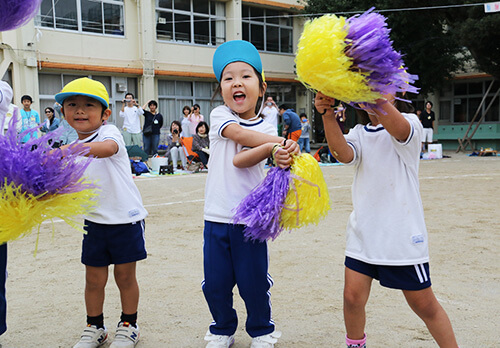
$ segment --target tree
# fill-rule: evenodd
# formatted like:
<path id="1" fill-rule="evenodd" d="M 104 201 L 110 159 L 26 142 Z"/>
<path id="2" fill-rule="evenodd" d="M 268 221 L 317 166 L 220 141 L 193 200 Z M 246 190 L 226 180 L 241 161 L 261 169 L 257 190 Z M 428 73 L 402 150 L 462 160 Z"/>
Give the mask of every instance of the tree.
<path id="1" fill-rule="evenodd" d="M 497 79 L 500 79 L 500 13 L 485 13 L 483 6 L 475 6 L 471 7 L 463 8 L 459 10 L 447 10 L 447 22 L 450 27 L 450 31 L 453 35 L 456 42 L 466 47 L 470 52 L 479 70 L 492 75 Z M 466 1 L 466 3 L 475 3 L 472 1 Z"/>
<path id="2" fill-rule="evenodd" d="M 448 78 L 464 67 L 465 62 L 469 60 L 472 55 L 480 70 L 489 73 L 498 78 L 500 74 L 500 14 L 485 14 L 482 6 L 456 7 L 437 9 L 419 9 L 417 8 L 456 5 L 457 0 L 408 0 L 401 4 L 388 0 L 303 0 L 305 14 L 334 13 L 348 17 L 353 15 L 353 11 L 360 13 L 374 7 L 378 10 L 394 10 L 386 12 L 381 12 L 387 19 L 388 25 L 391 30 L 391 38 L 394 42 L 393 47 L 404 55 L 404 59 L 410 73 L 420 75 L 416 85 L 421 88 L 421 94 L 425 95 L 434 90 L 439 90 Z M 465 3 L 474 4 L 474 1 L 465 1 Z M 416 10 L 396 10 L 414 8 Z"/>

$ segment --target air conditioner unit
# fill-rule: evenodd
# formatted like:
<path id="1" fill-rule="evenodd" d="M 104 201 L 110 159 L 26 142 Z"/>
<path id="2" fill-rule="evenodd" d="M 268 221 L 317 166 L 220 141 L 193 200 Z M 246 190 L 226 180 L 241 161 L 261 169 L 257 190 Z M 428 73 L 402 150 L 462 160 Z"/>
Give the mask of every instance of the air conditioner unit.
<path id="1" fill-rule="evenodd" d="M 126 84 L 122 83 L 118 83 L 117 82 L 116 87 L 117 92 L 123 92 L 127 91 L 127 87 Z"/>

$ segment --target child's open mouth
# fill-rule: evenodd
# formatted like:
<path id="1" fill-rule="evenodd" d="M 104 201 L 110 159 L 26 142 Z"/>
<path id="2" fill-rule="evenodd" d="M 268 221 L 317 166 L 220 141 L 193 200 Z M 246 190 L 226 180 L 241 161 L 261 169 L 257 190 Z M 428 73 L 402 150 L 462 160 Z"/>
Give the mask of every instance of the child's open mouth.
<path id="1" fill-rule="evenodd" d="M 241 93 L 236 93 L 233 95 L 233 99 L 237 102 L 241 102 L 245 100 L 246 96 L 245 94 Z"/>

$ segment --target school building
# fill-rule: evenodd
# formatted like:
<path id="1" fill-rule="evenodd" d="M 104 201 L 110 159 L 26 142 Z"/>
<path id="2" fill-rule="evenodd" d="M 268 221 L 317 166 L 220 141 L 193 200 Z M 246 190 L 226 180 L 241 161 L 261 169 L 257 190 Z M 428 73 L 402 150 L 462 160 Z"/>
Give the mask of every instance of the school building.
<path id="1" fill-rule="evenodd" d="M 42 0 L 40 14 L 27 25 L 17 30 L 0 33 L 0 76 L 13 86 L 15 103 L 19 106 L 21 95 L 28 94 L 34 98 L 33 108 L 40 111 L 54 103 L 54 96 L 68 82 L 84 75 L 100 81 L 108 88 L 112 111 L 111 122 L 121 127 L 122 121 L 118 115 L 125 92 L 133 92 L 141 106 L 152 98 L 159 102 L 159 111 L 163 114 L 165 127 L 182 116 L 182 106 L 196 103 L 201 106 L 201 112 L 207 119 L 213 106 L 220 105 L 220 98 L 211 101 L 218 83 L 212 71 L 212 57 L 217 45 L 230 40 L 241 39 L 251 41 L 261 53 L 269 95 L 273 96 L 278 105 L 285 103 L 299 111 L 306 111 L 306 104 L 311 109 L 311 95 L 295 80 L 294 65 L 294 54 L 303 23 L 303 19 L 292 16 L 299 10 L 296 0 L 269 1 L 265 0 L 231 1 L 195 0 Z"/>
<path id="2" fill-rule="evenodd" d="M 286 104 L 294 108 L 297 113 L 305 112 L 311 121 L 313 130 L 312 141 L 323 142 L 321 117 L 313 113 L 313 95 L 295 80 L 294 55 L 304 22 L 303 16 L 295 16 L 301 8 L 295 0 L 56 0 L 42 0 L 39 16 L 21 29 L 0 33 L 0 77 L 10 83 L 14 90 L 14 102 L 19 106 L 21 95 L 28 94 L 34 98 L 33 108 L 39 111 L 42 118 L 44 107 L 54 105 L 54 96 L 66 83 L 78 77 L 87 76 L 101 81 L 109 90 L 112 113 L 110 121 L 120 127 L 122 122 L 118 115 L 125 92 L 133 92 L 141 106 L 151 99 L 159 101 L 159 110 L 165 118 L 163 127 L 168 127 L 172 120 L 181 119 L 183 105 L 201 105 L 201 112 L 207 119 L 211 109 L 220 103 L 220 98 L 212 99 L 217 83 L 211 68 L 212 57 L 217 45 L 229 40 L 242 39 L 252 42 L 261 53 L 269 95 L 273 96 L 278 105 Z M 463 135 L 493 77 L 479 72 L 460 74 L 448 86 L 431 97 L 436 115 L 435 138 L 447 149 L 457 148 L 457 139 Z M 475 147 L 500 147 L 499 102 L 497 98 L 473 138 Z M 490 101 L 499 86 L 497 81 L 488 95 Z M 422 109 L 424 100 L 416 99 L 415 105 Z M 481 106 L 485 110 L 489 100 Z"/>

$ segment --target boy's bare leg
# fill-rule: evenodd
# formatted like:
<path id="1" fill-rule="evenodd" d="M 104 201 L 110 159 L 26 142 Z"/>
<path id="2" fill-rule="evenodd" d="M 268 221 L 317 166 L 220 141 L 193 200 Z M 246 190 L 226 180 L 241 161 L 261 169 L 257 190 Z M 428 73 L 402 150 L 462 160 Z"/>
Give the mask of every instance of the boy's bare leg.
<path id="1" fill-rule="evenodd" d="M 404 290 L 403 292 L 408 303 L 412 309 L 425 323 L 431 334 L 441 348 L 456 348 L 458 347 L 451 323 L 445 311 L 436 299 L 431 287 L 417 291 L 412 291 Z"/>
<path id="2" fill-rule="evenodd" d="M 85 296 L 85 300 L 87 312 L 87 315 L 93 317 L 101 315 L 103 312 L 103 306 L 105 295 L 105 286 L 107 281 L 108 275 L 108 267 L 95 267 L 86 265 L 86 273 Z"/>
<path id="3" fill-rule="evenodd" d="M 344 299 L 344 319 L 347 335 L 350 339 L 357 340 L 364 338 L 364 334 L 366 318 L 365 307 L 370 293 L 372 278 L 358 272 L 352 270 L 346 267 L 345 272 Z"/>
<path id="4" fill-rule="evenodd" d="M 136 262 L 130 262 L 132 263 L 118 264 L 114 266 L 114 275 L 116 283 L 119 289 L 120 293 L 122 308 L 122 312 L 126 314 L 133 314 L 137 312 L 139 299 L 139 290 L 138 283 L 136 277 Z"/>

